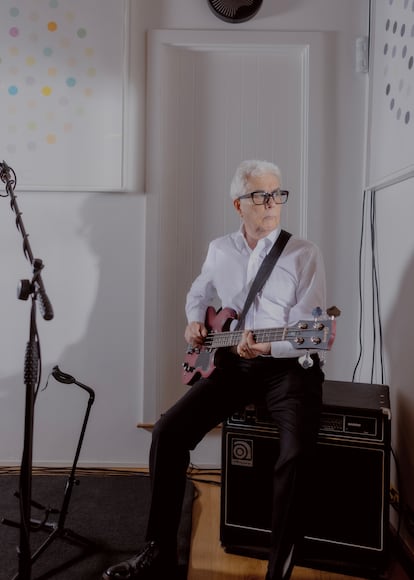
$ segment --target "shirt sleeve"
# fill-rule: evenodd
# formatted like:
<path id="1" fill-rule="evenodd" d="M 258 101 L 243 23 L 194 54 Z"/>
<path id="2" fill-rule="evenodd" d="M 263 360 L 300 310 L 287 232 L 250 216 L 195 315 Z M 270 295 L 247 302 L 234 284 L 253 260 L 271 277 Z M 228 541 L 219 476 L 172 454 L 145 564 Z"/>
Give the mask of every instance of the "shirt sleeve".
<path id="1" fill-rule="evenodd" d="M 322 255 L 318 247 L 314 244 L 310 244 L 304 248 L 297 266 L 298 269 L 296 273 L 297 281 L 296 304 L 290 309 L 289 313 L 288 326 L 293 326 L 301 320 L 308 320 L 312 318 L 312 311 L 319 306 L 324 314 L 326 307 L 326 284 L 325 269 Z M 305 353 L 304 349 L 296 349 L 293 344 L 287 341 L 271 342 L 271 355 L 274 357 L 298 357 Z M 311 354 L 318 351 L 316 349 L 308 349 Z"/>

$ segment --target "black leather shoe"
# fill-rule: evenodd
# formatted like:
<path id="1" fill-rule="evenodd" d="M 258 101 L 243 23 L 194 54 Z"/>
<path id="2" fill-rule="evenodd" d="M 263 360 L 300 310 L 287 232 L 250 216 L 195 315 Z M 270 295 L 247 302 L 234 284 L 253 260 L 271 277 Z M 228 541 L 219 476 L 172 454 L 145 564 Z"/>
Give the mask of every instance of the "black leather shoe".
<path id="1" fill-rule="evenodd" d="M 149 542 L 143 550 L 132 558 L 110 567 L 102 574 L 102 580 L 160 580 L 165 573 L 170 578 L 175 577 L 177 566 L 177 559 L 170 557 L 166 557 L 159 547 L 156 542 Z"/>

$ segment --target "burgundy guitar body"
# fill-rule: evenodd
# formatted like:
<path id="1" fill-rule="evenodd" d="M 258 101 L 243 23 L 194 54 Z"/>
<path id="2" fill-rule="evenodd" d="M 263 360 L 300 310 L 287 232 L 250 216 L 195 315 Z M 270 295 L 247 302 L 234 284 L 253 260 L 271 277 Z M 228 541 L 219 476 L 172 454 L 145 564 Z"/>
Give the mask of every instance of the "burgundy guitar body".
<path id="1" fill-rule="evenodd" d="M 184 384 L 192 385 L 199 377 L 208 377 L 218 365 L 215 358 L 219 358 L 219 349 L 203 346 L 197 348 L 193 348 L 189 346 L 186 353 L 183 369 L 182 379 Z M 208 307 L 205 320 L 205 324 L 210 334 L 219 333 L 223 331 L 228 331 L 233 320 L 237 319 L 237 314 L 232 308 L 224 308 L 218 311 L 212 307 Z"/>

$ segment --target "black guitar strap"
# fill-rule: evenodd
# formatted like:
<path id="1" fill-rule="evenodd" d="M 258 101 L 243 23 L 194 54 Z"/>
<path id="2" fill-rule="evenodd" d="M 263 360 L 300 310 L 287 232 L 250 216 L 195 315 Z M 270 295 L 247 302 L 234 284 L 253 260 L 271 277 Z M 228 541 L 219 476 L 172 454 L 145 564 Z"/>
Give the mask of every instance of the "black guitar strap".
<path id="1" fill-rule="evenodd" d="M 238 330 L 242 328 L 246 314 L 251 305 L 252 302 L 257 293 L 260 292 L 284 248 L 291 235 L 290 233 L 282 229 L 278 237 L 274 243 L 270 251 L 264 259 L 260 267 L 252 284 L 244 305 L 243 309 L 240 315 L 235 329 Z"/>

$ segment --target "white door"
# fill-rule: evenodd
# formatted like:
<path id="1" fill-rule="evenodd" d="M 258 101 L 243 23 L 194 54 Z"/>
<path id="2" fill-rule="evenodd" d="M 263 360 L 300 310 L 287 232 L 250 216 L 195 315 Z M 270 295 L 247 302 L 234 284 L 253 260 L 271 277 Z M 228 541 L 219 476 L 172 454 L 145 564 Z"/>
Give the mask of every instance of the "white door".
<path id="1" fill-rule="evenodd" d="M 238 228 L 239 222 L 228 193 L 231 179 L 238 164 L 245 159 L 266 159 L 278 164 L 282 172 L 282 185 L 291 192 L 283 226 L 297 235 L 307 237 L 318 231 L 316 242 L 320 243 L 324 233 L 317 214 L 308 212 L 308 200 L 317 205 L 330 172 L 332 148 L 325 128 L 329 126 L 332 95 L 328 85 L 334 64 L 331 33 L 222 31 L 158 30 L 150 33 L 148 65 L 147 229 L 145 352 L 143 422 L 151 422 L 187 389 L 181 384 L 181 365 L 185 348 L 183 333 L 186 322 L 184 311 L 185 296 L 194 277 L 198 274 L 210 240 Z"/>

